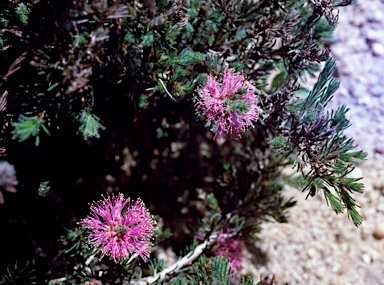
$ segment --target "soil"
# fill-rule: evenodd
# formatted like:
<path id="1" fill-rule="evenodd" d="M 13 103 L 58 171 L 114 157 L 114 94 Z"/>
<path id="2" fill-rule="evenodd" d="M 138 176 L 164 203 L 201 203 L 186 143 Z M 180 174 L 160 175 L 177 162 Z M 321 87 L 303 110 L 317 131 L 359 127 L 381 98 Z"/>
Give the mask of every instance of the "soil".
<path id="1" fill-rule="evenodd" d="M 335 43 L 331 46 L 332 54 L 337 60 L 338 65 L 337 76 L 341 84 L 329 107 L 336 108 L 341 105 L 345 105 L 349 108 L 348 117 L 352 125 L 345 133 L 356 140 L 357 148 L 368 152 L 368 159 L 359 164 L 351 174 L 354 177 L 364 177 L 362 181 L 365 185 L 365 194 L 353 196 L 361 207 L 360 212 L 364 219 L 363 224 L 357 229 L 345 214 L 337 215 L 329 208 L 321 195 L 305 200 L 306 194 L 292 188 L 286 190 L 287 197 L 295 197 L 299 202 L 290 212 L 289 224 L 268 223 L 263 225 L 263 229 L 256 247 L 264 258 L 258 258 L 249 253 L 244 260 L 244 273 L 251 273 L 258 278 L 260 274 L 273 275 L 275 284 L 336 285 L 360 284 L 375 285 L 384 284 L 384 80 L 382 80 L 384 65 L 384 0 L 361 0 L 356 4 L 341 8 L 339 22 L 335 32 Z"/>

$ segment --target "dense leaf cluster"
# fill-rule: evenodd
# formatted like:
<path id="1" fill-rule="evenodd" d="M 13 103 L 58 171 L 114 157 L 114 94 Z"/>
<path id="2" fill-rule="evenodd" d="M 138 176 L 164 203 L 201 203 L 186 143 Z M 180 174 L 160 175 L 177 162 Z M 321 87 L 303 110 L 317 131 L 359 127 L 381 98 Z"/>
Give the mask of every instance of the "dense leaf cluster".
<path id="1" fill-rule="evenodd" d="M 165 229 L 159 231 L 158 248 L 172 247 L 175 252 L 182 252 L 200 230 L 209 233 L 237 229 L 236 237 L 245 241 L 247 246 L 262 221 L 273 220 L 287 222 L 287 210 L 296 202 L 283 196 L 284 185 L 293 179 L 281 175 L 283 168 L 295 166 L 301 188 L 312 196 L 321 190 L 332 209 L 339 215 L 345 208 L 355 225 L 360 225 L 362 220 L 356 209 L 357 205 L 351 194 L 364 191 L 357 179 L 348 178 L 356 159 L 365 159 L 365 153 L 356 150 L 353 141 L 342 133 L 350 125 L 345 116 L 348 109 L 344 106 L 332 112 L 325 107 L 338 87 L 338 81 L 331 77 L 336 67 L 334 59 L 329 57 L 329 42 L 338 17 L 336 7 L 351 4 L 346 1 L 153 0 L 29 0 L 25 1 L 1 1 L 0 6 L 0 117 L 2 121 L 0 146 L 7 159 L 15 165 L 20 183 L 17 194 L 5 193 L 5 205 L 0 211 L 2 215 L 0 249 L 4 257 L 0 262 L 2 268 L 18 259 L 40 264 L 37 278 L 46 281 L 55 277 L 68 276 L 67 282 L 84 282 L 92 277 L 100 277 L 105 283 L 119 275 L 117 284 L 140 277 L 135 269 L 139 264 L 123 264 L 116 267 L 109 261 L 104 260 L 100 269 L 86 264 L 92 252 L 84 246 L 84 239 L 75 222 L 87 214 L 87 204 L 105 192 L 122 192 L 131 197 L 143 199 L 152 213 L 160 216 Z M 214 140 L 213 135 L 196 113 L 197 88 L 204 85 L 209 74 L 219 78 L 227 67 L 241 72 L 254 84 L 261 114 L 254 126 L 237 140 Z M 214 255 L 207 246 L 206 256 L 187 269 L 164 281 L 172 284 L 232 284 L 227 261 Z M 311 91 L 300 88 L 300 82 L 307 76 L 319 76 Z M 147 275 L 161 270 L 161 262 L 153 261 L 140 274 Z M 58 236 L 65 236 L 63 227 L 71 228 L 72 235 L 62 239 L 62 244 L 57 243 Z M 12 241 L 7 234 L 17 231 L 17 238 Z M 243 279 L 242 284 L 253 284 L 252 279 Z"/>

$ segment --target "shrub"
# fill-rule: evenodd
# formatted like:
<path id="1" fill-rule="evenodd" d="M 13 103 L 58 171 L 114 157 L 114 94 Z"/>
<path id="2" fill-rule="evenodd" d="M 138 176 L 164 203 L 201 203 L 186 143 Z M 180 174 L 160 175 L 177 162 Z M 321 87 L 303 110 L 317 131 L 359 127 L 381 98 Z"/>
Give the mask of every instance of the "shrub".
<path id="1" fill-rule="evenodd" d="M 0 144 L 4 159 L 15 165 L 19 182 L 17 194 L 3 192 L 1 247 L 3 268 L 19 264 L 38 265 L 28 281 L 29 273 L 22 276 L 25 284 L 35 282 L 58 284 L 147 284 L 156 282 L 164 284 L 253 284 L 253 279 L 239 276 L 242 243 L 249 246 L 259 230 L 260 223 L 273 220 L 287 222 L 287 210 L 295 204 L 295 200 L 283 197 L 284 185 L 293 184 L 312 196 L 322 192 L 328 204 L 338 215 L 345 210 L 356 227 L 363 222 L 352 194 L 364 192 L 359 179 L 348 177 L 355 161 L 366 157 L 343 132 L 350 125 L 345 116 L 348 110 L 345 106 L 329 111 L 327 105 L 340 83 L 331 76 L 336 68 L 335 60 L 330 57 L 329 42 L 338 17 L 336 7 L 351 4 L 347 1 L 157 0 L 102 0 L 28 1 L 2 1 L 0 13 L 1 94 L 0 103 L 2 124 Z M 118 199 L 117 192 L 142 201 L 154 216 L 150 218 L 146 210 L 138 211 Z M 170 247 L 181 257 L 173 266 L 159 258 L 159 252 Z M 3 282 L 16 282 L 20 269 L 4 271 Z M 90 212 L 86 204 L 98 199 L 104 192 L 106 201 L 94 203 L 91 210 L 98 213 L 80 222 Z M 311 90 L 301 87 L 308 77 L 318 78 Z M 295 175 L 282 175 L 285 167 L 295 168 Z M 102 228 L 103 241 L 99 241 L 94 227 Z M 109 203 L 110 208 L 102 210 L 104 203 Z M 150 242 L 153 230 L 157 236 Z M 149 247 L 154 242 L 151 256 Z"/>

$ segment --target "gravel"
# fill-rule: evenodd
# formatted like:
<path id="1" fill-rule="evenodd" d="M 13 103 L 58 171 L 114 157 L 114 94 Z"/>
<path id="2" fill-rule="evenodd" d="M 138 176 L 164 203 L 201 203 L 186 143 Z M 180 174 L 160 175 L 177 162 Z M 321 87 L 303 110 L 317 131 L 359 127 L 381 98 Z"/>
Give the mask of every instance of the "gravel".
<path id="1" fill-rule="evenodd" d="M 384 284 L 384 82 L 382 78 L 384 71 L 384 1 L 374 0 L 361 0 L 355 5 L 341 8 L 339 21 L 336 31 L 337 42 L 332 46 L 332 55 L 337 58 L 338 68 L 337 75 L 342 84 L 331 103 L 331 107 L 345 105 L 351 109 L 347 115 L 353 125 L 345 133 L 354 138 L 359 148 L 369 153 L 368 159 L 357 166 L 353 174 L 355 177 L 364 176 L 365 194 L 354 196 L 361 207 L 360 212 L 364 218 L 363 224 L 357 229 L 346 215 L 337 215 L 328 207 L 321 195 L 305 200 L 306 194 L 292 188 L 287 188 L 286 195 L 297 199 L 299 204 L 290 211 L 290 224 L 271 223 L 263 225 L 260 241 L 255 245 L 260 256 L 248 253 L 244 261 L 244 274 L 252 274 L 258 278 L 262 274 L 274 275 L 275 284 L 296 284 L 315 285 L 320 284 L 339 285 L 358 284 L 377 285 Z"/>

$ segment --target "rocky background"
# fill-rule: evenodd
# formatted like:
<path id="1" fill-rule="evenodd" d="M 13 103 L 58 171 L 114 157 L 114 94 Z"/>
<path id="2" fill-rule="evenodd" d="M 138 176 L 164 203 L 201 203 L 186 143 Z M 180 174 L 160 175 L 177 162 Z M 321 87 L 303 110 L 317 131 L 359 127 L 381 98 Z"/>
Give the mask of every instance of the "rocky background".
<path id="1" fill-rule="evenodd" d="M 363 225 L 357 228 L 348 219 L 346 214 L 337 216 L 326 204 L 321 195 L 305 200 L 306 194 L 294 189 L 288 189 L 287 196 L 293 196 L 298 200 L 298 204 L 290 213 L 290 224 L 269 223 L 264 225 L 260 238 L 261 242 L 256 244 L 256 253 L 250 253 L 244 262 L 245 270 L 256 276 L 263 274 L 274 275 L 275 282 L 279 284 L 310 285 L 324 284 L 335 285 L 357 285 L 361 284 L 376 285 L 384 284 L 384 77 L 384 0 L 361 0 L 356 4 L 340 9 L 340 19 L 335 32 L 335 41 L 331 47 L 333 56 L 336 57 L 338 65 L 337 76 L 341 82 L 340 88 L 335 95 L 330 107 L 335 108 L 341 105 L 345 105 L 350 108 L 348 117 L 353 125 L 345 133 L 355 139 L 358 148 L 368 152 L 368 159 L 357 166 L 352 175 L 356 177 L 364 176 L 365 194 L 354 196 L 361 207 L 360 213 L 364 216 Z"/>

